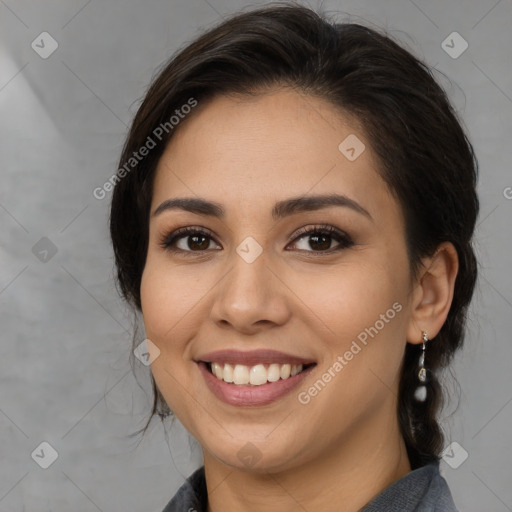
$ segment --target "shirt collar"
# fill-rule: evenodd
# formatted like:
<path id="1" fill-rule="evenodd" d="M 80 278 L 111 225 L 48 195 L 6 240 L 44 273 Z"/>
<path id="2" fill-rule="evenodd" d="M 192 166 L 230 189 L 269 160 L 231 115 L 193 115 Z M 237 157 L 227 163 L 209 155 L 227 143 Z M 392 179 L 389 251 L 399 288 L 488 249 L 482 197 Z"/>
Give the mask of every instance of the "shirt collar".
<path id="1" fill-rule="evenodd" d="M 450 491 L 446 482 L 439 472 L 439 462 L 434 462 L 412 471 L 386 488 L 359 511 L 362 512 L 416 512 L 457 512 Z M 203 465 L 188 478 L 162 512 L 207 512 L 207 490 Z"/>

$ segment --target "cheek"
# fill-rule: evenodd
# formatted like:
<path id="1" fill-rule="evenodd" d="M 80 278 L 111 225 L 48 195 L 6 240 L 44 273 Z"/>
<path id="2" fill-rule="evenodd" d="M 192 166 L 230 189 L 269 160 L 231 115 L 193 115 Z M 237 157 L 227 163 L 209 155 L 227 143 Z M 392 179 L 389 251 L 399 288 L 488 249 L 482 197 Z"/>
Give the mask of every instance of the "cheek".
<path id="1" fill-rule="evenodd" d="M 310 311 L 318 324 L 324 327 L 327 332 L 345 339 L 351 336 L 355 336 L 366 327 L 374 324 L 400 297 L 402 293 L 400 282 L 400 276 L 390 273 L 387 269 L 373 265 L 364 265 L 363 264 L 333 267 L 331 271 L 307 275 L 306 273 L 295 273 L 288 278 L 294 282 L 292 287 Z"/>
<path id="2" fill-rule="evenodd" d="M 175 311 L 172 307 L 172 295 L 164 292 L 166 288 L 166 280 L 164 276 L 160 276 L 154 265 L 147 264 L 142 276 L 141 285 L 141 301 L 142 313 L 146 330 L 147 337 L 151 339 L 154 337 L 156 342 L 163 332 L 170 327 L 169 318 L 165 311 Z"/>
<path id="3" fill-rule="evenodd" d="M 400 368 L 405 344 L 406 316 L 405 296 L 401 284 L 401 276 L 391 274 L 377 267 L 362 269 L 352 267 L 350 271 L 342 272 L 325 279 L 312 281 L 299 295 L 307 297 L 306 305 L 314 311 L 316 330 L 323 353 L 318 379 L 311 388 L 301 390 L 306 394 L 305 401 L 310 397 L 311 415 L 325 415 L 326 409 L 333 425 L 340 426 L 356 420 L 369 411 L 376 410 L 396 395 Z M 347 411 L 353 412 L 347 417 Z"/>
<path id="4" fill-rule="evenodd" d="M 186 342 L 190 335 L 192 326 L 192 316 L 190 312 L 197 301 L 188 293 L 189 287 L 185 286 L 178 270 L 170 271 L 167 265 L 148 254 L 148 260 L 141 279 L 141 305 L 146 337 L 154 343 L 160 351 L 158 356 L 151 365 L 151 372 L 168 406 L 175 412 L 184 410 L 182 397 L 187 395 L 182 387 L 187 377 L 187 367 L 183 363 Z"/>
<path id="5" fill-rule="evenodd" d="M 151 340 L 151 336 L 166 349 L 170 348 L 166 342 L 170 339 L 179 339 L 176 333 L 181 330 L 193 313 L 198 304 L 208 289 L 208 283 L 200 282 L 185 269 L 178 267 L 171 268 L 165 258 L 158 255 L 154 257 L 148 254 L 148 259 L 141 280 L 141 300 L 142 312 L 147 335 Z"/>
<path id="6" fill-rule="evenodd" d="M 320 275 L 296 278 L 293 287 L 297 294 L 304 302 L 304 313 L 311 318 L 312 326 L 323 348 L 322 368 L 325 372 L 338 360 L 338 356 L 344 357 L 343 370 L 335 373 L 342 378 L 335 379 L 342 391 L 350 389 L 349 395 L 355 398 L 366 389 L 376 389 L 374 384 L 378 384 L 385 389 L 393 386 L 400 366 L 405 342 L 406 318 L 406 273 L 397 271 L 381 260 L 374 264 L 361 264 L 362 256 L 359 264 L 349 265 L 344 268 L 338 267 L 331 272 Z M 347 400 L 347 393 L 337 393 L 336 395 Z M 336 383 L 331 389 L 337 388 Z"/>

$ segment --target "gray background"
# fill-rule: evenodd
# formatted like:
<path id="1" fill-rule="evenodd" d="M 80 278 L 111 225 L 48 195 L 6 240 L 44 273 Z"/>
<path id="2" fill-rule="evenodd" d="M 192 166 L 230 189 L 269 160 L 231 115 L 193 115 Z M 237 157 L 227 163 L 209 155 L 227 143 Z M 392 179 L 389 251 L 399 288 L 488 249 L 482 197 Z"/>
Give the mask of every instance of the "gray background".
<path id="1" fill-rule="evenodd" d="M 100 202 L 91 192 L 113 174 L 128 125 L 156 68 L 180 47 L 233 11 L 264 3 L 214 0 L 149 1 L 93 0 L 48 1 L 0 0 L 0 167 L 1 177 L 0 200 L 0 337 L 0 511 L 160 511 L 189 474 L 200 464 L 200 452 L 178 423 L 165 429 L 155 420 L 144 440 L 127 436 L 143 426 L 150 407 L 148 368 L 137 362 L 137 379 L 129 364 L 132 318 L 116 294 L 112 276 L 112 257 L 107 228 L 110 195 Z M 511 375 L 512 279 L 510 270 L 512 198 L 511 149 L 512 119 L 511 0 L 407 1 L 323 1 L 324 10 L 341 12 L 339 19 L 385 27 L 409 49 L 452 79 L 440 78 L 462 118 L 479 157 L 481 211 L 476 236 L 476 247 L 480 262 L 480 278 L 471 310 L 467 343 L 453 367 L 462 391 L 459 407 L 455 399 L 444 412 L 447 444 L 456 440 L 469 455 L 456 469 L 464 452 L 457 448 L 440 464 L 460 511 L 512 511 Z M 455 30 L 470 44 L 458 59 L 446 54 L 440 43 Z M 45 440 L 58 452 L 58 459 L 47 469 L 42 469 L 30 455 Z M 46 30 L 60 45 L 48 59 L 42 59 L 30 45 Z M 40 458 L 48 461 L 49 451 L 44 449 Z"/>

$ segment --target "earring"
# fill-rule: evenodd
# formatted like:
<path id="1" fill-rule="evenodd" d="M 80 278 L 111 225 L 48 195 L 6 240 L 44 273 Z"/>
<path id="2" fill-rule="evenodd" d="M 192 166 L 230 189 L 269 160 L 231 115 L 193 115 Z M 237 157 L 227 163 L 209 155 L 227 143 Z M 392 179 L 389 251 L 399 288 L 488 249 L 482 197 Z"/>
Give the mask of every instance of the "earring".
<path id="1" fill-rule="evenodd" d="M 419 365 L 418 378 L 421 384 L 417 388 L 414 395 L 417 401 L 423 402 L 426 400 L 427 392 L 426 386 L 424 384 L 427 380 L 427 373 L 426 369 L 424 365 L 426 344 L 429 340 L 426 332 L 422 330 L 422 337 L 423 341 L 422 352 L 419 358 Z"/>

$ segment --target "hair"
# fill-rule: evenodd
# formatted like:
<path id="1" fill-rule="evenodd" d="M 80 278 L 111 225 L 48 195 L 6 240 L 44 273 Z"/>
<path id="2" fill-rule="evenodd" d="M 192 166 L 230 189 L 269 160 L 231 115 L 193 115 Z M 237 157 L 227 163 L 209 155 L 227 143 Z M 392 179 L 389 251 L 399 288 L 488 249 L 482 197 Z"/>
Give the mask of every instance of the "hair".
<path id="1" fill-rule="evenodd" d="M 478 165 L 473 149 L 449 100 L 428 66 L 385 34 L 360 24 L 332 22 L 306 7 L 282 2 L 237 14 L 205 32 L 175 54 L 154 79 L 134 118 L 119 161 L 119 169 L 143 146 L 158 126 L 168 126 L 172 115 L 193 97 L 199 104 L 218 95 L 235 94 L 249 95 L 282 87 L 291 87 L 302 93 L 321 98 L 358 120 L 380 163 L 379 172 L 401 207 L 405 221 L 405 233 L 411 276 L 418 276 L 423 257 L 432 256 L 441 242 L 450 241 L 457 251 L 459 262 L 452 303 L 447 318 L 434 342 L 428 344 L 425 361 L 428 372 L 426 401 L 415 401 L 414 392 L 418 384 L 417 364 L 422 345 L 407 343 L 400 373 L 397 417 L 412 469 L 440 459 L 444 439 L 437 417 L 445 400 L 439 380 L 439 371 L 450 364 L 454 352 L 462 346 L 465 334 L 466 316 L 477 278 L 477 264 L 472 245 L 472 237 L 480 205 L 476 192 Z M 141 311 L 140 285 L 148 247 L 149 217 L 155 171 L 160 158 L 175 129 L 160 130 L 162 139 L 129 172 L 119 174 L 113 193 L 110 216 L 110 231 L 115 258 L 116 282 L 121 294 L 136 313 Z M 144 432 L 155 413 L 162 418 L 171 413 L 152 376 L 153 408 Z"/>

